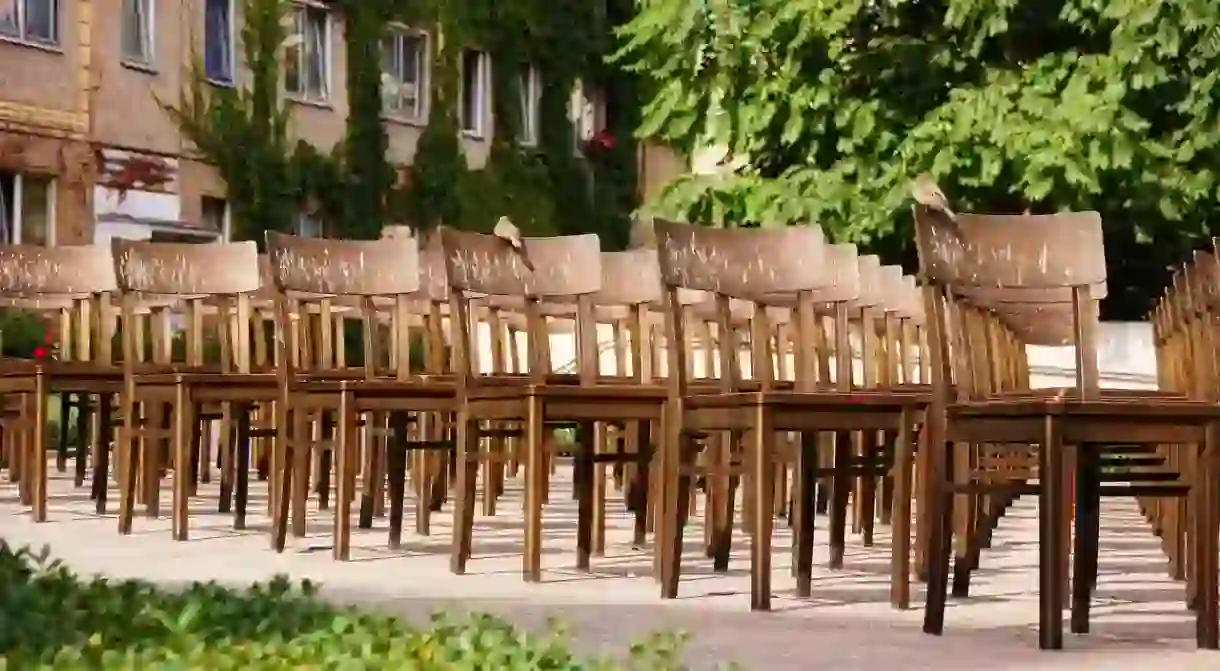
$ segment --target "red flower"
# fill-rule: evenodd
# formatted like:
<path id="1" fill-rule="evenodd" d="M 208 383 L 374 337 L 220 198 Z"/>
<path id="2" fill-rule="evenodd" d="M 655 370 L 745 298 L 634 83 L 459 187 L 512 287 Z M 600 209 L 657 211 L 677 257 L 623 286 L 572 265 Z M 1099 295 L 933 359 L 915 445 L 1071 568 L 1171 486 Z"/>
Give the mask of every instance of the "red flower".
<path id="1" fill-rule="evenodd" d="M 607 129 L 603 129 L 596 134 L 592 140 L 592 143 L 599 149 L 607 151 L 612 150 L 616 143 L 615 135 Z"/>
<path id="2" fill-rule="evenodd" d="M 48 352 L 47 348 L 41 345 L 35 347 L 34 351 L 34 355 L 35 359 L 40 360 L 46 359 Z"/>

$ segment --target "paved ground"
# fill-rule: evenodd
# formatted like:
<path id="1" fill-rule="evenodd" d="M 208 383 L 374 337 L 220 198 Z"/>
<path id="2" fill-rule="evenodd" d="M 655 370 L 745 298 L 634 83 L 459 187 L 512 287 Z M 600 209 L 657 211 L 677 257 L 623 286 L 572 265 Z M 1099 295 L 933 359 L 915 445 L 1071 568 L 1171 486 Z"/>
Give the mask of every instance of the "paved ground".
<path id="1" fill-rule="evenodd" d="M 1068 637 L 1066 651 L 1046 654 L 1036 650 L 1037 585 L 1034 501 L 1022 502 L 1004 521 L 976 579 L 970 600 L 951 603 L 944 638 L 920 634 L 922 594 L 916 594 L 916 610 L 895 613 L 888 605 L 888 545 L 882 536 L 875 548 L 849 547 L 846 570 L 817 572 L 812 600 L 796 600 L 785 555 L 775 557 L 776 613 L 749 613 L 748 544 L 739 542 L 729 574 L 715 575 L 694 549 L 688 550 L 681 599 L 662 603 L 652 576 L 650 554 L 630 548 L 627 518 L 616 515 L 622 506 L 612 500 L 606 557 L 596 558 L 592 575 L 572 571 L 575 527 L 573 505 L 558 487 L 547 512 L 544 584 L 528 586 L 520 580 L 520 507 L 516 492 L 509 492 L 497 517 L 479 519 L 470 574 L 458 577 L 447 572 L 448 511 L 440 515 L 432 537 L 408 536 L 403 553 L 386 551 L 384 527 L 358 534 L 353 562 L 337 563 L 329 558 L 329 512 L 316 514 L 309 535 L 280 556 L 267 549 L 266 518 L 252 514 L 250 531 L 233 533 L 228 517 L 215 514 L 212 491 L 205 488 L 192 516 L 192 540 L 175 544 L 169 537 L 169 520 L 137 518 L 135 534 L 120 538 L 114 517 L 97 518 L 86 495 L 55 475 L 49 522 L 35 525 L 17 505 L 11 485 L 0 485 L 0 536 L 14 544 L 50 545 L 55 554 L 82 572 L 149 579 L 169 583 L 203 579 L 240 584 L 282 573 L 323 582 L 324 595 L 421 618 L 440 608 L 496 612 L 531 627 L 555 615 L 571 625 L 581 649 L 619 651 L 651 631 L 681 629 L 692 634 L 686 658 L 696 670 L 735 660 L 750 669 L 987 669 L 996 671 L 1046 669 L 1220 669 L 1220 654 L 1193 651 L 1193 620 L 1182 604 L 1182 586 L 1165 578 L 1156 541 L 1137 518 L 1133 506 L 1115 502 L 1106 510 L 1100 584 L 1095 603 L 1094 634 Z M 787 547 L 787 530 L 777 530 L 776 547 Z M 825 565 L 825 547 L 819 547 L 818 562 Z M 702 537 L 697 527 L 688 537 Z"/>

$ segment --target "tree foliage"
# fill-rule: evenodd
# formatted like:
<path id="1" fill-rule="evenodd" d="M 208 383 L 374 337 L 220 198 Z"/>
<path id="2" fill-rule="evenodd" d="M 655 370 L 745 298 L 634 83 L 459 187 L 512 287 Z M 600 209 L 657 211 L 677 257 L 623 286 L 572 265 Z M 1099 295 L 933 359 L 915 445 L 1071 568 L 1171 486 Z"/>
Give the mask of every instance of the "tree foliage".
<path id="1" fill-rule="evenodd" d="M 682 178 L 653 205 L 655 211 L 717 222 L 747 220 L 766 223 L 819 222 L 839 239 L 880 243 L 909 238 L 906 185 L 911 174 L 930 171 L 963 210 L 1010 212 L 1093 208 L 1104 214 L 1110 258 L 1147 258 L 1146 270 L 1161 270 L 1214 225 L 1220 139 L 1215 84 L 1220 68 L 1220 4 L 1203 0 L 860 0 L 642 0 L 637 17 L 624 29 L 616 59 L 646 80 L 649 89 L 640 135 L 659 138 L 687 151 L 722 144 L 744 165 L 726 175 Z"/>

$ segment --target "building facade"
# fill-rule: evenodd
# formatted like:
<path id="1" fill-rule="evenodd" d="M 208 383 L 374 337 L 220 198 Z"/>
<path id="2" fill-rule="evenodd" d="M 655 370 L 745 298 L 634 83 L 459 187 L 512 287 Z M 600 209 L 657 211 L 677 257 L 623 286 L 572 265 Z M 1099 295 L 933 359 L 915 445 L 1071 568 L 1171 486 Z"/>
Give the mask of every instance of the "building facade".
<path id="1" fill-rule="evenodd" d="M 227 238 L 230 226 L 223 181 L 192 149 L 162 105 L 176 103 L 192 65 L 201 61 L 211 86 L 239 86 L 248 75 L 240 59 L 241 0 L 0 0 L 0 229 L 0 240 L 7 243 L 80 244 L 118 238 L 201 241 Z M 325 153 L 343 137 L 346 112 L 344 29 L 341 15 L 322 2 L 302 0 L 291 5 L 283 71 L 284 98 L 293 118 L 292 131 Z M 383 43 L 385 113 L 391 163 L 409 165 L 428 115 L 431 35 L 403 25 L 392 30 Z M 471 168 L 487 161 L 492 130 L 491 59 L 487 53 L 471 49 L 462 56 L 461 140 Z M 573 96 L 572 116 L 578 137 L 591 138 L 602 121 L 596 96 L 580 90 Z M 527 141 L 536 136 L 542 83 L 530 72 L 521 101 Z M 300 224 L 302 234 L 318 233 L 317 224 L 303 213 Z"/>

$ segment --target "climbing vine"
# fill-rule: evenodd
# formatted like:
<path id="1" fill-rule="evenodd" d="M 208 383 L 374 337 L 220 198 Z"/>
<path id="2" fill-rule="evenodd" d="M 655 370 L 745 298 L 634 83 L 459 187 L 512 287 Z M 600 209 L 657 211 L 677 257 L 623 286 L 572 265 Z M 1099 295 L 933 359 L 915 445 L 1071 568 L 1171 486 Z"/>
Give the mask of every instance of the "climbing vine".
<path id="1" fill-rule="evenodd" d="M 237 233 L 261 241 L 263 229 L 289 230 L 302 206 L 315 210 L 331 234 L 361 238 L 376 237 L 383 223 L 405 223 L 424 229 L 442 224 L 487 231 L 501 215 L 509 215 L 528 234 L 598 232 L 607 246 L 624 245 L 637 192 L 634 140 L 636 100 L 630 76 L 603 65 L 613 26 L 625 22 L 633 10 L 633 0 L 459 0 L 334 0 L 330 5 L 344 14 L 348 116 L 344 140 L 329 153 L 289 137 L 289 116 L 279 98 L 279 62 L 286 34 L 282 19 L 286 0 L 246 0 L 242 42 L 251 77 L 248 85 L 231 89 L 210 87 L 200 65 L 189 80 L 180 105 L 167 106 L 187 136 L 227 182 Z M 391 22 L 428 30 L 431 37 L 428 124 L 419 137 L 412 163 L 401 180 L 389 157 L 387 132 L 382 118 L 381 43 Z M 470 168 L 459 124 L 462 50 L 480 48 L 491 56 L 492 133 L 486 165 Z M 607 93 L 607 125 L 594 152 L 576 145 L 568 107 L 578 79 Z M 538 71 L 541 84 L 537 146 L 521 146 L 521 83 L 527 64 Z"/>

